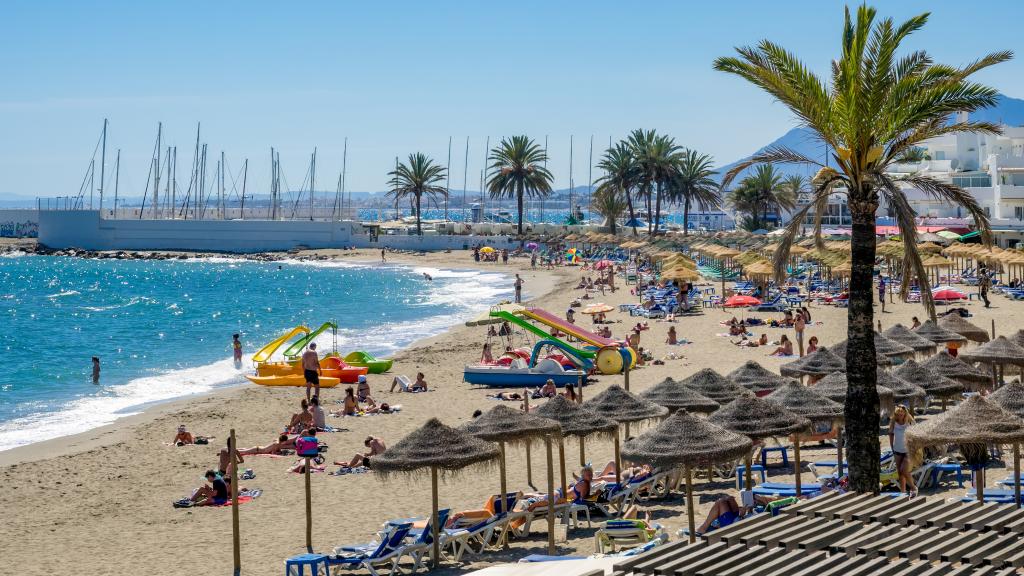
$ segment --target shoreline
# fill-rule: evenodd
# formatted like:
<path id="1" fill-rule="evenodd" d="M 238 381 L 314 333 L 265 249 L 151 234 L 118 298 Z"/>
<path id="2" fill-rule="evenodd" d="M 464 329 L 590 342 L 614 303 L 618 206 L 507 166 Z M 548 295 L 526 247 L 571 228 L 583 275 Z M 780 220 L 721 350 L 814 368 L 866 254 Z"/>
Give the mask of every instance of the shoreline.
<path id="1" fill-rule="evenodd" d="M 226 401 L 232 396 L 238 396 L 244 389 L 254 385 L 247 381 L 218 386 L 211 390 L 142 404 L 141 412 L 118 418 L 113 422 L 76 433 L 42 440 L 0 451 L 0 468 L 77 454 L 101 447 L 106 444 L 126 441 L 131 428 L 143 425 L 176 412 L 186 411 L 194 404 L 216 399 Z M 248 259 L 246 255 L 166 252 L 137 252 L 139 256 L 122 259 L 158 260 L 177 259 L 194 261 L 228 257 L 257 262 L 292 261 L 296 264 L 323 262 L 349 262 L 353 264 L 374 263 L 379 256 L 376 250 L 310 250 L 299 254 L 279 253 L 260 254 Z M 427 346 L 463 325 L 459 323 L 448 326 L 438 333 L 411 342 L 396 352 L 395 357 L 413 348 Z M 429 266 L 451 271 L 469 270 L 473 271 L 510 274 L 502 270 L 491 269 L 487 266 L 473 266 L 474 262 L 470 261 L 456 266 L 448 266 L 430 261 Z M 388 260 L 387 265 L 412 269 L 429 263 L 415 261 L 416 256 L 394 253 L 395 260 Z M 544 284 L 539 294 L 531 291 L 525 295 L 529 298 L 539 298 L 547 295 L 554 289 L 553 282 Z M 104 257 L 54 254 L 37 255 L 98 259 Z"/>

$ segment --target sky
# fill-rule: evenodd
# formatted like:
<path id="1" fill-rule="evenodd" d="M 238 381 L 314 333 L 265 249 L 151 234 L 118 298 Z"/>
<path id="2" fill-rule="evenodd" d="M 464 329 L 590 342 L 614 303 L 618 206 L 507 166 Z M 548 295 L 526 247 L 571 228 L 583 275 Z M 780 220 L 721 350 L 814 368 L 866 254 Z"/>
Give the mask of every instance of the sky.
<path id="1" fill-rule="evenodd" d="M 178 186 L 187 185 L 198 123 L 212 166 L 223 150 L 231 181 L 249 159 L 248 192 L 268 191 L 271 146 L 280 151 L 283 178 L 292 190 L 301 186 L 314 146 L 317 150 L 317 190 L 335 190 L 347 140 L 346 190 L 383 191 L 394 160 L 420 150 L 447 166 L 451 137 L 450 188 L 478 189 L 488 141 L 519 133 L 547 142 L 556 189 L 569 186 L 571 135 L 573 183 L 584 186 L 600 172 L 588 170 L 592 137 L 594 162 L 609 142 L 636 128 L 657 129 L 725 164 L 749 154 L 797 124 L 783 107 L 739 78 L 712 70 L 712 60 L 766 37 L 797 53 L 811 69 L 824 74 L 839 48 L 843 3 L 834 1 L 630 2 L 594 0 L 583 2 L 410 2 L 59 2 L 7 0 L 0 27 L 0 200 L 76 195 L 96 147 L 104 118 L 108 119 L 107 190 L 112 190 L 115 152 L 121 149 L 120 192 L 127 196 L 142 195 L 159 122 L 163 122 L 163 143 L 178 146 Z M 898 19 L 931 10 L 930 24 L 908 41 L 908 48 L 929 50 L 938 62 L 962 64 L 993 50 L 1021 50 L 1019 35 L 993 23 L 1021 21 L 1024 2 L 992 0 L 980 12 L 963 3 L 912 1 L 879 3 L 880 14 Z M 1024 54 L 976 77 L 1010 96 L 1024 98 Z"/>

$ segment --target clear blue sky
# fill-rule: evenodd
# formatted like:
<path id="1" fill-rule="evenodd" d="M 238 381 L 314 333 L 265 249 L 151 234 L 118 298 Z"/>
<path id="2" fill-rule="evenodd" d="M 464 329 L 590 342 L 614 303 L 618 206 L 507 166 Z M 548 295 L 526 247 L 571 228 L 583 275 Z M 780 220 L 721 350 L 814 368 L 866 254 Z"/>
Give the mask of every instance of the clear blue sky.
<path id="1" fill-rule="evenodd" d="M 451 188 L 461 190 L 466 137 L 470 137 L 469 186 L 475 189 L 484 160 L 484 140 L 523 132 L 541 140 L 549 136 L 551 164 L 558 188 L 568 185 L 569 134 L 575 135 L 575 183 L 586 184 L 589 138 L 594 135 L 595 159 L 604 144 L 639 126 L 673 134 L 679 143 L 712 154 L 721 165 L 737 159 L 786 132 L 795 122 L 782 107 L 740 80 L 711 70 L 712 59 L 767 36 L 800 54 L 812 68 L 824 73 L 838 48 L 843 3 L 823 0 L 792 2 L 630 2 L 593 0 L 585 2 L 160 2 L 5 2 L 0 27 L 0 199 L 75 194 L 106 116 L 110 121 L 108 165 L 112 170 L 114 150 L 122 148 L 121 192 L 136 195 L 143 188 L 158 121 L 165 123 L 165 142 L 179 146 L 179 180 L 187 179 L 197 120 L 212 155 L 224 151 L 233 170 L 250 158 L 250 190 L 267 191 L 270 145 L 279 148 L 287 183 L 298 186 L 314 145 L 319 147 L 318 189 L 332 189 L 341 167 L 343 137 L 349 137 L 348 188 L 356 191 L 382 190 L 395 156 L 422 150 L 445 164 L 449 136 L 454 137 Z M 926 30 L 912 38 L 911 47 L 929 49 L 939 62 L 962 63 L 992 50 L 1022 48 L 1012 25 L 1024 16 L 1020 1 L 990 1 L 981 10 L 965 3 L 914 1 L 882 3 L 880 11 L 897 19 L 928 10 L 934 14 Z M 1024 97 L 1024 54 L 979 77 L 1009 96 Z"/>

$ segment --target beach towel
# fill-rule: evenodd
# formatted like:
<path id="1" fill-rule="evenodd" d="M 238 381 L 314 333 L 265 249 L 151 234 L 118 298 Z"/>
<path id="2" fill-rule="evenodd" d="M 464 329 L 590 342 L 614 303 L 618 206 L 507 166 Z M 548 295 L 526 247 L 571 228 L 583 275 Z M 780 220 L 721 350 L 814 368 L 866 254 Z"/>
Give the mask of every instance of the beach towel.
<path id="1" fill-rule="evenodd" d="M 262 494 L 262 490 L 258 489 L 251 489 L 247 490 L 239 491 L 238 501 L 240 505 L 244 503 L 249 502 L 257 498 Z M 230 499 L 223 504 L 217 504 L 209 507 L 230 507 L 232 503 Z"/>
<path id="2" fill-rule="evenodd" d="M 329 475 L 338 476 L 353 474 L 363 474 L 368 472 L 371 470 L 367 467 L 363 466 L 359 466 L 352 468 L 346 466 L 342 466 L 336 471 L 328 472 Z"/>

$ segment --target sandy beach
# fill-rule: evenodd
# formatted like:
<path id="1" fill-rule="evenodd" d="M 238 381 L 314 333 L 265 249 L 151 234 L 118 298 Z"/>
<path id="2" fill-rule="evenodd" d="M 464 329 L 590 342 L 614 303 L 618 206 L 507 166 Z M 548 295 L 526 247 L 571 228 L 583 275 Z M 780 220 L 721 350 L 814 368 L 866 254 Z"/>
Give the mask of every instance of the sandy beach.
<path id="1" fill-rule="evenodd" d="M 216 454 L 233 427 L 242 447 L 269 444 L 298 407 L 302 391 L 248 385 L 151 407 L 146 412 L 85 433 L 0 452 L 0 505 L 5 511 L 0 536 L 4 567 L 16 574 L 83 574 L 150 573 L 172 576 L 231 571 L 230 508 L 173 509 L 171 503 L 201 484 L 204 470 L 216 467 Z M 375 399 L 403 406 L 398 414 L 328 419 L 328 423 L 346 431 L 324 434 L 330 460 L 349 460 L 371 433 L 392 444 L 433 416 L 452 426 L 465 423 L 475 409 L 488 410 L 498 402 L 485 396 L 491 391 L 462 383 L 462 366 L 477 361 L 487 328 L 455 326 L 441 335 L 417 343 L 397 355 L 391 374 L 369 376 Z M 430 475 L 383 482 L 371 474 L 339 476 L 313 474 L 313 548 L 327 552 L 337 545 L 367 542 L 386 519 L 429 514 Z M 241 467 L 254 469 L 255 479 L 242 482 L 243 487 L 262 489 L 262 497 L 240 506 L 243 574 L 280 574 L 284 558 L 304 551 L 303 476 L 285 472 L 295 459 L 253 456 Z M 682 378 L 708 366 L 724 374 L 752 359 L 772 370 L 793 359 L 768 356 L 772 348 L 740 348 L 731 344 L 721 323 L 734 316 L 781 317 L 738 310 L 707 309 L 702 315 L 677 319 L 676 329 L 690 344 L 669 347 L 665 342 L 669 322 L 651 320 L 640 341 L 664 365 L 646 365 L 631 373 L 631 391 L 641 391 L 667 377 Z M 470 252 L 388 256 L 392 263 L 457 268 L 478 267 L 523 276 L 531 303 L 562 316 L 572 298 L 583 294 L 574 288 L 582 275 L 578 268 L 530 269 L 528 259 L 514 259 L 507 265 L 474 263 Z M 495 470 L 471 470 L 446 479 L 440 489 L 441 506 L 457 510 L 478 508 L 499 486 Z M 995 319 L 999 334 L 1014 332 L 1022 305 L 997 295 L 990 310 L 975 301 L 964 304 L 974 315 L 971 322 L 988 330 Z M 846 309 L 814 305 L 806 337 L 815 336 L 826 346 L 846 339 Z M 544 527 L 527 541 L 513 541 L 511 550 L 472 557 L 461 567 L 447 567 L 440 572 L 460 572 L 546 550 Z M 680 496 L 643 507 L 674 535 L 686 519 Z M 699 519 L 719 495 L 733 492 L 732 479 L 698 479 Z M 875 315 L 884 328 L 926 315 L 921 305 L 894 303 Z M 434 391 L 420 394 L 389 393 L 393 374 L 414 374 L 422 370 Z M 192 433 L 217 436 L 210 446 L 168 446 L 178 424 L 186 424 Z M 571 532 L 560 553 L 594 553 L 593 528 Z M 509 450 L 509 487 L 528 489 L 524 452 Z M 587 458 L 599 468 L 612 457 L 611 443 L 587 442 Z M 319 251 L 314 254 L 349 260 L 379 260 L 378 251 Z M 622 338 L 638 319 L 617 311 L 609 314 L 615 338 Z M 637 300 L 619 278 L 617 293 L 592 298 L 613 305 Z M 545 465 L 540 449 L 533 450 L 533 483 L 541 489 Z M 804 460 L 833 458 L 834 448 L 811 446 L 804 450 Z M 601 375 L 584 393 L 589 397 L 623 378 Z M 571 471 L 579 468 L 577 444 L 571 440 L 566 443 L 566 462 Z M 791 471 L 774 465 L 768 472 L 773 480 L 791 481 Z M 756 327 L 772 341 L 793 330 Z M 341 387 L 323 393 L 330 408 L 344 395 Z M 988 473 L 990 484 L 1003 476 L 998 471 Z M 576 322 L 589 325 L 589 319 L 580 315 Z M 248 349 L 263 344 L 248 341 Z"/>

